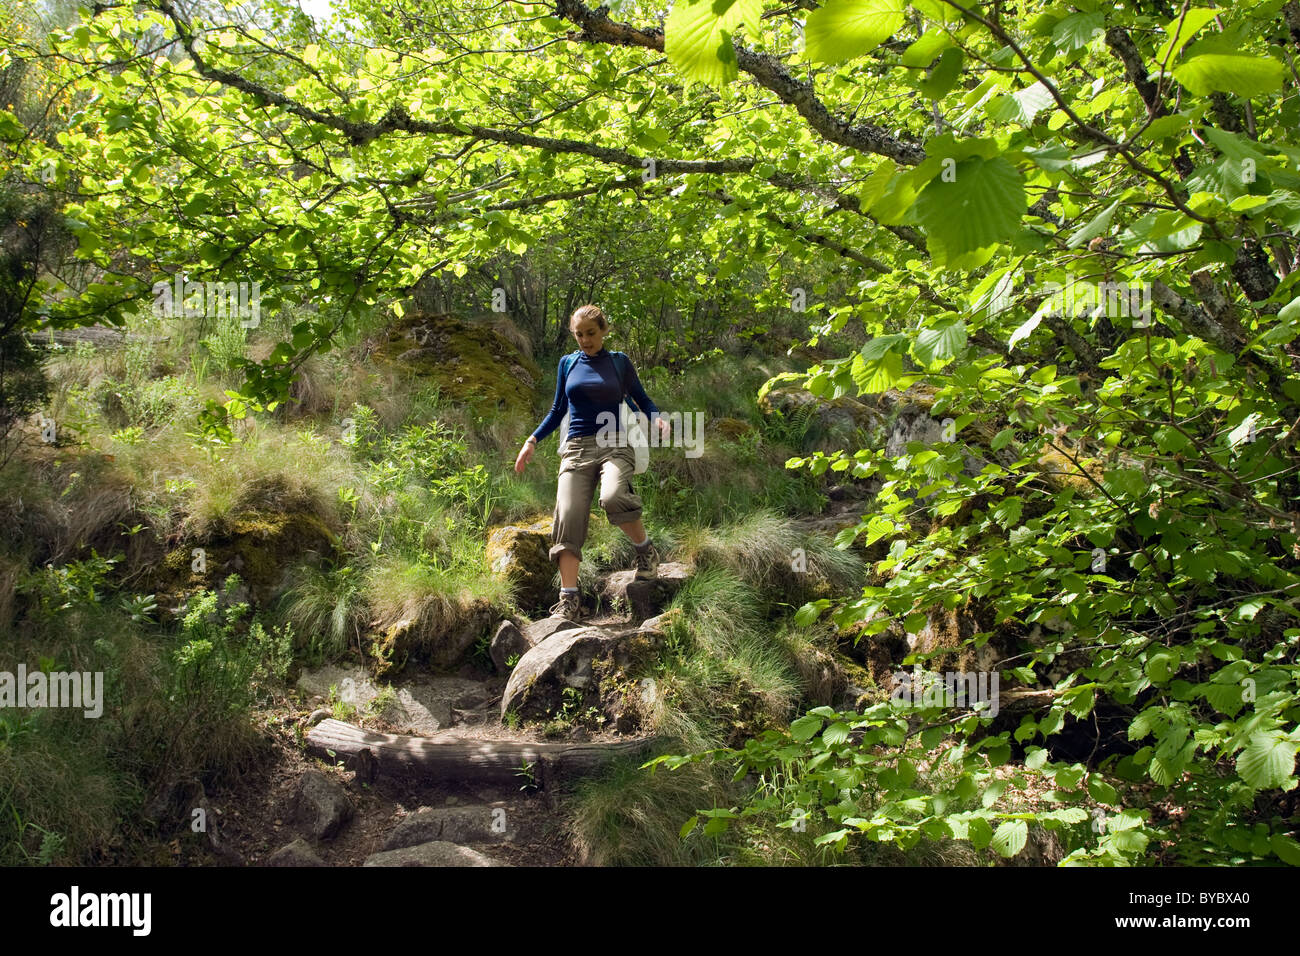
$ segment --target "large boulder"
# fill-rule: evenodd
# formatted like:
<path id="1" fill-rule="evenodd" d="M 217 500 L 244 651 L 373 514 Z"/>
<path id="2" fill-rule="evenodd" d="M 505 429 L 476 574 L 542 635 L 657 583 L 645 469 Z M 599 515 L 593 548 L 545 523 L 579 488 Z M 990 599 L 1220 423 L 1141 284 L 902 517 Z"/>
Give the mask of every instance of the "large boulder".
<path id="1" fill-rule="evenodd" d="M 524 611 L 533 611 L 554 598 L 553 582 L 556 574 L 556 564 L 549 559 L 553 521 L 550 516 L 525 524 L 510 525 L 494 528 L 489 531 L 486 550 L 486 564 L 491 573 L 509 582 L 514 588 L 517 602 Z"/>
<path id="2" fill-rule="evenodd" d="M 892 686 L 892 675 L 900 666 L 910 649 L 907 633 L 903 627 L 901 620 L 893 619 L 884 630 L 874 634 L 866 633 L 867 627 L 881 615 L 868 619 L 852 622 L 839 633 L 840 646 L 847 656 L 865 669 L 872 683 L 881 687 Z"/>
<path id="3" fill-rule="evenodd" d="M 571 688 L 579 692 L 580 710 L 590 706 L 605 707 L 609 697 L 609 685 L 626 679 L 626 675 L 649 662 L 662 644 L 663 634 L 657 629 L 635 628 L 613 631 L 593 626 L 560 631 L 529 650 L 520 660 L 512 672 L 501 701 L 501 716 L 513 711 L 526 718 L 543 718 L 557 714 L 564 702 L 564 690 Z"/>
<path id="4" fill-rule="evenodd" d="M 963 608 L 952 610 L 939 607 L 928 610 L 926 621 L 919 631 L 907 633 L 905 638 L 909 653 L 934 654 L 924 669 L 937 671 L 992 672 L 999 669 L 1000 662 L 1016 653 L 1016 644 L 1012 635 L 1005 629 L 996 630 L 992 638 L 978 647 L 971 640 L 980 628 L 978 620 L 970 610 Z"/>
<path id="5" fill-rule="evenodd" d="M 575 629 L 581 625 L 557 616 L 549 616 L 525 625 L 522 629 L 509 620 L 504 620 L 499 623 L 490 648 L 490 655 L 498 672 L 504 674 L 511 669 L 510 661 L 513 657 L 516 662 L 533 647 L 560 631 Z"/>
<path id="6" fill-rule="evenodd" d="M 518 660 L 530 647 L 519 628 L 513 621 L 503 620 L 498 625 L 490 645 L 489 654 L 498 673 L 504 674 L 511 668 L 511 659 Z"/>
<path id="7" fill-rule="evenodd" d="M 909 443 L 918 442 L 926 446 L 938 446 L 959 439 L 965 444 L 978 443 L 982 434 L 976 428 L 969 428 L 958 436 L 953 428 L 955 421 L 954 416 L 936 415 L 933 411 L 933 397 L 926 389 L 914 388 L 903 392 L 893 390 L 875 396 L 875 405 L 888 416 L 882 450 L 887 456 L 895 457 L 907 454 Z M 979 474 L 989 461 L 969 453 L 963 453 L 964 472 L 972 476 Z"/>

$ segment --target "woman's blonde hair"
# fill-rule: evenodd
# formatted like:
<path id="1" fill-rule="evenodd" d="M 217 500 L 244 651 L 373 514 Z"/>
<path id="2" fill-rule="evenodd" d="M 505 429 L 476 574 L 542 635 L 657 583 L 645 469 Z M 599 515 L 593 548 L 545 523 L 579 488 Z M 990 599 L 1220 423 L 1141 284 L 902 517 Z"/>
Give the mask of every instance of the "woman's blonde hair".
<path id="1" fill-rule="evenodd" d="M 572 329 L 575 324 L 579 324 L 588 318 L 594 318 L 602 331 L 608 330 L 608 322 L 607 318 L 603 312 L 598 306 L 589 304 L 582 306 L 575 310 L 570 319 L 570 328 Z"/>

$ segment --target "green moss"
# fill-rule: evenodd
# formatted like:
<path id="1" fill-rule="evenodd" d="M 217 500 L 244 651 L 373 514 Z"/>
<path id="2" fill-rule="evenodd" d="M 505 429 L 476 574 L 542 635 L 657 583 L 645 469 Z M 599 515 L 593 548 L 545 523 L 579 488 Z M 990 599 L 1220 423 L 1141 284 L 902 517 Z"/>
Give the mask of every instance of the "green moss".
<path id="1" fill-rule="evenodd" d="M 154 581 L 154 590 L 160 596 L 159 607 L 177 604 L 188 593 L 199 588 L 215 589 L 230 573 L 237 573 L 249 587 L 250 600 L 260 607 L 267 606 L 280 586 L 287 570 L 310 551 L 323 557 L 331 556 L 339 544 L 339 539 L 317 514 L 291 510 L 287 512 L 250 512 L 235 516 L 222 524 L 220 530 L 203 539 L 196 539 L 166 552 Z M 201 573 L 193 570 L 194 551 L 197 547 L 205 552 L 205 570 Z"/>
<path id="2" fill-rule="evenodd" d="M 539 368 L 513 344 L 488 327 L 473 325 L 447 314 L 413 314 L 389 327 L 386 341 L 373 354 L 378 361 L 400 365 L 437 384 L 442 393 L 458 403 L 477 407 L 480 412 L 495 411 L 526 417 L 531 416 L 535 383 L 542 377 Z"/>
<path id="3" fill-rule="evenodd" d="M 532 520 L 489 529 L 485 554 L 485 566 L 492 574 L 509 582 L 514 588 L 516 600 L 521 608 L 530 609 L 542 606 L 550 595 L 555 566 L 549 556 L 553 516 L 547 515 Z"/>

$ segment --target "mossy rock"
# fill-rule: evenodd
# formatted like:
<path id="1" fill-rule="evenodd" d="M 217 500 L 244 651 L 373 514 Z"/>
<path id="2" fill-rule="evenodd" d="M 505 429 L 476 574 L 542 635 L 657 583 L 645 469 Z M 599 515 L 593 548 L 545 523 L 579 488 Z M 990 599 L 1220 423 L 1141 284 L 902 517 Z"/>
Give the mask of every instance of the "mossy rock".
<path id="1" fill-rule="evenodd" d="M 787 724 L 783 717 L 772 713 L 765 707 L 762 696 L 750 682 L 742 678 L 737 680 L 731 687 L 721 690 L 717 697 L 716 713 L 724 722 L 726 737 L 724 744 L 727 748 L 742 749 L 747 741 L 762 734 L 766 730 L 785 731 Z"/>
<path id="2" fill-rule="evenodd" d="M 468 661 L 480 639 L 490 634 L 493 623 L 500 618 L 500 611 L 485 598 L 453 599 L 431 596 L 426 600 L 409 607 L 399 620 L 381 623 L 370 635 L 370 665 L 375 677 L 393 677 L 410 661 L 418 661 L 437 671 L 451 671 Z"/>
<path id="3" fill-rule="evenodd" d="M 864 634 L 869 621 L 859 619 L 838 634 L 840 648 L 844 654 L 864 667 L 872 683 L 878 686 L 888 686 L 892 679 L 891 674 L 899 668 L 909 649 L 905 633 L 899 621 L 891 621 L 889 627 L 877 634 Z"/>
<path id="4" fill-rule="evenodd" d="M 846 687 L 854 687 L 867 691 L 857 695 L 851 702 L 854 709 L 860 710 L 889 698 L 888 694 L 878 686 L 870 671 L 844 652 L 836 651 L 835 658 L 837 665 L 847 682 Z"/>
<path id="5" fill-rule="evenodd" d="M 553 516 L 545 516 L 527 524 L 513 524 L 489 529 L 485 557 L 487 569 L 494 575 L 507 580 L 515 589 L 516 601 L 521 608 L 528 611 L 538 608 L 550 598 L 556 565 L 548 555 L 552 544 Z"/>
<path id="6" fill-rule="evenodd" d="M 658 656 L 663 641 L 659 632 L 634 629 L 607 631 L 598 627 L 582 627 L 554 635 L 531 649 L 518 662 L 503 693 L 501 704 L 501 715 L 513 710 L 528 720 L 546 720 L 559 715 L 566 701 L 565 690 L 577 690 L 580 715 L 592 707 L 603 710 L 617 722 L 624 690 L 633 676 L 644 672 Z"/>
<path id="7" fill-rule="evenodd" d="M 634 734 L 644 730 L 649 715 L 642 701 L 642 675 L 648 672 L 658 658 L 663 639 L 658 631 L 639 631 L 619 641 L 617 654 L 608 654 L 593 660 L 592 670 L 596 680 L 596 695 L 599 699 L 599 708 L 605 715 L 611 727 L 619 733 Z"/>
<path id="8" fill-rule="evenodd" d="M 418 376 L 434 381 L 443 395 L 460 404 L 495 408 L 496 412 L 527 418 L 532 417 L 535 387 L 542 375 L 537 365 L 514 344 L 486 325 L 477 325 L 445 313 L 412 313 L 389 326 L 382 341 L 371 354 L 375 361 L 408 369 Z"/>
<path id="9" fill-rule="evenodd" d="M 836 398 L 819 397 L 796 385 L 776 385 L 759 396 L 758 405 L 764 416 L 771 416 L 778 412 L 788 416 L 807 414 L 812 416 L 804 442 L 804 452 L 818 450 L 826 452 L 848 447 L 863 447 L 874 444 L 877 436 L 882 435 L 887 416 L 877 408 L 851 396 Z"/>
<path id="10" fill-rule="evenodd" d="M 945 672 L 950 671 L 971 672 L 995 670 L 1002 659 L 1014 653 L 1015 640 L 1007 633 L 998 633 L 982 646 L 976 647 L 971 640 L 981 627 L 974 613 L 965 607 L 952 610 L 936 607 L 927 611 L 927 622 L 918 633 L 906 635 L 910 652 L 920 655 L 930 655 L 921 666 L 927 670 Z"/>
<path id="11" fill-rule="evenodd" d="M 715 434 L 727 441 L 735 441 L 752 432 L 755 428 L 747 422 L 731 417 L 724 417 L 713 422 L 712 427 Z"/>
<path id="12" fill-rule="evenodd" d="M 301 561 L 335 556 L 339 546 L 339 538 L 316 514 L 302 511 L 251 511 L 231 517 L 206 537 L 194 539 L 167 552 L 157 570 L 154 588 L 160 599 L 159 606 L 165 610 L 199 588 L 218 590 L 230 574 L 238 574 L 245 584 L 249 601 L 259 608 L 268 607 L 283 585 L 290 569 Z M 194 571 L 195 549 L 203 549 L 204 570 Z"/>

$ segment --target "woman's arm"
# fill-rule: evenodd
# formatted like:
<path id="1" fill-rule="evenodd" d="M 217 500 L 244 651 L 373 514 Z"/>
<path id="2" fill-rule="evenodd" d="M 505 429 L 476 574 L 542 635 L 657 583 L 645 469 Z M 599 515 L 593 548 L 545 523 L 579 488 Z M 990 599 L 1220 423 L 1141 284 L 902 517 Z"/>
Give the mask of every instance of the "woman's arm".
<path id="1" fill-rule="evenodd" d="M 565 377 L 563 373 L 566 356 L 562 356 L 557 367 L 557 376 L 556 391 L 552 406 L 548 414 L 541 424 L 531 435 L 539 443 L 558 427 L 568 409 L 567 391 L 565 387 Z"/>
<path id="2" fill-rule="evenodd" d="M 648 415 L 660 412 L 658 408 L 650 399 L 645 391 L 629 356 L 627 363 L 627 370 L 628 378 L 625 384 L 628 394 L 634 399 L 634 403 L 637 409 Z"/>
<path id="3" fill-rule="evenodd" d="M 625 384 L 629 395 L 633 400 L 637 410 L 648 416 L 649 423 L 653 423 L 662 421 L 658 407 L 651 401 L 643 386 L 629 357 L 627 362 L 628 368 L 628 379 Z"/>

